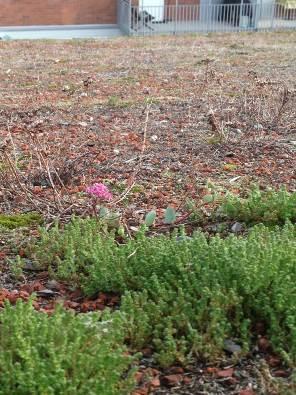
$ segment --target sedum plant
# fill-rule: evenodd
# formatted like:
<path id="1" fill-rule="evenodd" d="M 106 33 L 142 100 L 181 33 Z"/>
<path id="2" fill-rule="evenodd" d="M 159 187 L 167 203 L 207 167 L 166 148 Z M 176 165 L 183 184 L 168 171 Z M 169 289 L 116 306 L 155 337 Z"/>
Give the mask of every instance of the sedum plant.
<path id="1" fill-rule="evenodd" d="M 282 229 L 269 230 L 262 226 L 255 227 L 246 239 L 233 236 L 223 239 L 215 236 L 208 241 L 203 235 L 198 234 L 183 247 L 189 252 L 184 261 L 169 266 L 164 263 L 162 276 L 153 274 L 144 284 L 144 292 L 127 292 L 123 298 L 121 309 L 128 315 L 130 324 L 129 340 L 136 349 L 151 343 L 154 345 L 156 358 L 161 365 L 168 366 L 178 361 L 182 363 L 192 355 L 207 359 L 214 359 L 223 353 L 224 339 L 235 338 L 241 344 L 244 351 L 248 351 L 252 334 L 251 327 L 258 322 L 264 322 L 267 333 L 275 350 L 281 353 L 288 363 L 295 364 L 296 356 L 296 228 L 289 223 Z M 174 259 L 172 254 L 169 259 Z"/>
<path id="2" fill-rule="evenodd" d="M 190 238 L 174 233 L 169 236 L 164 235 L 152 237 L 145 236 L 145 228 L 136 235 L 135 239 L 129 239 L 123 244 L 118 244 L 113 233 L 104 232 L 94 219 L 74 219 L 61 233 L 58 227 L 42 233 L 41 239 L 34 249 L 35 258 L 43 266 L 52 266 L 55 275 L 68 280 L 75 278 L 77 284 L 82 286 L 86 294 L 90 295 L 100 291 L 114 291 L 122 294 L 121 312 L 127 317 L 126 338 L 131 347 L 137 350 L 152 344 L 157 361 L 165 367 L 178 361 L 184 363 L 193 355 L 209 360 L 222 355 L 224 339 L 235 338 L 246 352 L 251 342 L 251 327 L 258 322 L 265 322 L 267 333 L 275 349 L 283 354 L 288 362 L 295 363 L 296 359 L 296 226 L 288 223 L 282 228 L 268 228 L 262 225 L 254 226 L 245 238 L 232 235 L 224 239 L 217 236 L 210 238 L 198 231 Z"/>
<path id="3" fill-rule="evenodd" d="M 32 305 L 32 301 L 25 303 L 18 301 L 16 306 L 6 305 L 0 313 L 0 395 L 26 395 L 89 394 L 116 395 L 129 394 L 133 386 L 133 370 L 129 369 L 133 358 L 126 355 L 126 349 L 123 344 L 122 319 L 116 314 L 111 315 L 107 313 L 102 315 L 95 313 L 77 316 L 59 307 L 51 316 L 35 311 Z"/>
<path id="4" fill-rule="evenodd" d="M 244 199 L 232 194 L 227 195 L 224 202 L 218 211 L 218 213 L 224 215 L 229 218 L 232 219 L 245 222 L 249 224 L 262 223 L 269 225 L 283 224 L 287 220 L 294 222 L 296 221 L 296 192 L 290 193 L 284 188 L 280 189 L 279 191 L 271 190 L 261 191 L 257 186 L 250 191 L 248 196 Z"/>

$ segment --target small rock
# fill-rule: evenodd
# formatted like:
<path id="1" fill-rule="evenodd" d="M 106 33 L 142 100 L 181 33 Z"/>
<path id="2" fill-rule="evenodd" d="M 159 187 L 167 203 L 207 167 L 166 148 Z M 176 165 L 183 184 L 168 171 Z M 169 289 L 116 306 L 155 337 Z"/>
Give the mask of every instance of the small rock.
<path id="1" fill-rule="evenodd" d="M 224 341 L 224 350 L 229 352 L 232 353 L 240 353 L 241 351 L 241 347 L 237 344 L 232 341 L 233 340 L 228 339 Z"/>
<path id="2" fill-rule="evenodd" d="M 241 178 L 241 176 L 237 176 L 232 178 L 228 181 L 231 183 L 235 183 L 234 182 Z"/>
<path id="3" fill-rule="evenodd" d="M 164 380 L 165 385 L 170 386 L 174 386 L 179 385 L 182 381 L 182 375 L 180 374 L 171 374 L 173 375 L 168 375 L 163 377 L 163 382 Z"/>
<path id="4" fill-rule="evenodd" d="M 33 261 L 29 260 L 30 259 L 25 259 L 25 261 L 24 270 L 31 271 L 39 271 L 39 273 L 42 269 L 39 268 L 34 265 Z"/>
<path id="5" fill-rule="evenodd" d="M 238 233 L 242 231 L 243 227 L 243 225 L 241 223 L 237 222 L 236 222 L 232 225 L 231 230 L 231 232 L 236 233 Z"/>
<path id="6" fill-rule="evenodd" d="M 233 157 L 236 155 L 232 152 L 226 152 L 225 155 L 225 157 Z"/>
<path id="7" fill-rule="evenodd" d="M 42 289 L 44 290 L 37 291 L 36 294 L 38 297 L 53 297 L 57 295 L 59 293 L 54 291 L 53 291 L 49 289 Z"/>
<path id="8" fill-rule="evenodd" d="M 51 280 L 46 283 L 46 287 L 50 290 L 59 291 L 61 287 L 59 283 L 55 280 Z"/>
<path id="9" fill-rule="evenodd" d="M 132 230 L 134 232 L 138 232 L 139 230 L 139 228 L 135 226 L 130 226 L 130 230 Z"/>
<path id="10" fill-rule="evenodd" d="M 87 127 L 88 123 L 87 125 L 87 122 L 83 122 L 83 121 L 78 124 L 83 127 Z"/>
<path id="11" fill-rule="evenodd" d="M 152 142 L 156 142 L 158 140 L 158 136 L 156 135 L 152 135 L 150 138 L 150 139 Z"/>

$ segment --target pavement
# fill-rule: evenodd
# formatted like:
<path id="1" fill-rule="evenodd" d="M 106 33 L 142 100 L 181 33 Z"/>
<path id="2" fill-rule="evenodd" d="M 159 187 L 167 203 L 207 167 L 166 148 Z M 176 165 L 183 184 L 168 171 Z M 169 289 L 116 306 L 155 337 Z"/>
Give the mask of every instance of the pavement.
<path id="1" fill-rule="evenodd" d="M 25 26 L 17 27 L 0 27 L 0 39 L 5 40 L 20 40 L 49 39 L 57 40 L 62 39 L 103 39 L 117 37 L 123 35 L 117 25 L 74 25 L 72 26 L 33 26 L 23 27 Z"/>

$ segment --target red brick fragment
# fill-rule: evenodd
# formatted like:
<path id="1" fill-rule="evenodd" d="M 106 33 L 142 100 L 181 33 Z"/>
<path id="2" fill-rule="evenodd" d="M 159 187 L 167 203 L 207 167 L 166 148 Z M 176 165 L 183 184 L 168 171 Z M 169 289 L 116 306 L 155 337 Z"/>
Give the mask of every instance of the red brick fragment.
<path id="1" fill-rule="evenodd" d="M 214 374 L 216 374 L 218 370 L 217 368 L 213 367 L 207 367 L 206 369 L 207 373 Z"/>
<path id="2" fill-rule="evenodd" d="M 228 368 L 230 369 L 219 370 L 217 373 L 217 377 L 223 378 L 232 377 L 233 373 L 234 373 L 234 369 L 232 368 Z"/>
<path id="3" fill-rule="evenodd" d="M 192 377 L 186 376 L 184 377 L 183 378 L 183 383 L 186 385 L 190 384 L 192 381 Z"/>
<path id="4" fill-rule="evenodd" d="M 139 371 L 135 373 L 135 379 L 138 384 L 140 384 L 143 380 L 144 373 Z"/>
<path id="5" fill-rule="evenodd" d="M 155 377 L 157 378 L 154 378 L 154 379 L 150 381 L 150 385 L 154 387 L 158 387 L 160 386 L 160 382 L 159 378 Z"/>
<path id="6" fill-rule="evenodd" d="M 249 389 L 244 389 L 240 391 L 239 394 L 240 395 L 255 395 L 255 392 L 253 390 Z"/>
<path id="7" fill-rule="evenodd" d="M 274 356 L 270 356 L 267 360 L 267 361 L 269 365 L 269 366 L 274 367 L 278 366 L 282 363 L 281 362 L 280 358 Z"/>
<path id="8" fill-rule="evenodd" d="M 173 367 L 170 369 L 171 373 L 176 374 L 182 374 L 184 373 L 184 369 L 181 367 L 175 366 L 177 367 Z"/>
<path id="9" fill-rule="evenodd" d="M 261 337 L 258 341 L 258 347 L 261 352 L 265 352 L 269 351 L 271 347 L 270 348 L 270 343 L 265 337 Z"/>
<path id="10" fill-rule="evenodd" d="M 173 375 L 168 375 L 163 377 L 163 382 L 164 380 L 165 385 L 170 386 L 174 386 L 179 385 L 182 381 L 183 378 L 181 374 L 171 374 Z"/>
<path id="11" fill-rule="evenodd" d="M 283 377 L 281 378 L 289 377 L 290 373 L 288 371 L 282 370 L 279 370 L 275 371 L 271 374 L 275 377 Z"/>

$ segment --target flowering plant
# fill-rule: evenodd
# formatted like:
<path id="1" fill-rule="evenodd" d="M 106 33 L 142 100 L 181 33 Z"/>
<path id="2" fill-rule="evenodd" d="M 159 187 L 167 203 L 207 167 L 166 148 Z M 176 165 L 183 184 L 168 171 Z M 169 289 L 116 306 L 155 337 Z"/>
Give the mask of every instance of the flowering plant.
<path id="1" fill-rule="evenodd" d="M 107 186 L 101 183 L 96 183 L 86 188 L 86 192 L 94 198 L 96 199 L 94 200 L 104 200 L 108 201 L 112 200 L 113 197 L 111 192 L 109 191 Z"/>
<path id="2" fill-rule="evenodd" d="M 98 201 L 108 201 L 112 200 L 113 197 L 107 186 L 101 183 L 96 183 L 86 188 L 86 192 L 92 199 L 92 206 L 94 214 L 97 218 L 97 207 Z M 106 208 L 105 211 L 107 210 Z"/>

